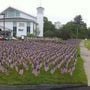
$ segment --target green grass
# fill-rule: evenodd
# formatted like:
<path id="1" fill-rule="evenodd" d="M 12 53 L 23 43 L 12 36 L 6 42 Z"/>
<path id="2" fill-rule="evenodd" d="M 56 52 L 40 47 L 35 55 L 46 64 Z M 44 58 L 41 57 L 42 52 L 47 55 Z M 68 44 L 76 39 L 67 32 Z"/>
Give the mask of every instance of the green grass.
<path id="1" fill-rule="evenodd" d="M 86 40 L 85 43 L 85 47 L 89 49 L 90 51 L 90 40 Z"/>
<path id="2" fill-rule="evenodd" d="M 53 75 L 49 72 L 51 71 L 46 72 L 42 69 L 44 68 L 42 68 L 40 75 L 36 77 L 31 73 L 31 67 L 30 70 L 25 72 L 24 75 L 20 76 L 16 71 L 12 70 L 9 72 L 9 75 L 7 75 L 0 73 L 0 85 L 31 85 L 35 84 L 33 85 L 37 84 L 35 85 L 40 84 L 81 84 L 85 85 L 87 84 L 87 80 L 84 70 L 83 65 L 83 61 L 80 56 L 81 55 L 78 55 L 78 59 L 75 72 L 74 72 L 72 76 L 71 76 L 68 74 L 64 74 L 62 75 L 58 69 Z"/>

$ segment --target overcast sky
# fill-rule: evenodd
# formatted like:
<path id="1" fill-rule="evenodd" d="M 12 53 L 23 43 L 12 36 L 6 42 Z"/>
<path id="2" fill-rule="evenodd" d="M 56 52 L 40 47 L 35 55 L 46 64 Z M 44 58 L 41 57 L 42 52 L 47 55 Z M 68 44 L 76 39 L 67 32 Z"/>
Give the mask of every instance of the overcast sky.
<path id="1" fill-rule="evenodd" d="M 30 14 L 36 16 L 36 9 L 39 5 L 40 7 L 40 1 L 41 1 L 41 6 L 43 6 L 45 8 L 44 15 L 48 17 L 49 19 L 50 20 L 54 22 L 59 21 L 62 23 L 60 24 L 64 24 L 69 21 L 73 20 L 73 18 L 77 15 L 81 14 L 83 19 L 87 24 L 89 27 L 90 25 L 90 0 L 5 0 L 0 0 L 0 12 L 7 8 L 7 7 L 11 6 L 17 9 L 21 10 Z"/>

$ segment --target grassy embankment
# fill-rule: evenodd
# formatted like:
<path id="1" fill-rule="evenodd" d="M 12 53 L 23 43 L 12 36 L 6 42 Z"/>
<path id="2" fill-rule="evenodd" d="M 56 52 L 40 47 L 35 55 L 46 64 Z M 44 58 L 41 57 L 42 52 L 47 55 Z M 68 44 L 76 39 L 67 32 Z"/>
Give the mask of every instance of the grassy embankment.
<path id="1" fill-rule="evenodd" d="M 85 43 L 85 47 L 89 49 L 90 51 L 90 40 L 86 40 Z"/>

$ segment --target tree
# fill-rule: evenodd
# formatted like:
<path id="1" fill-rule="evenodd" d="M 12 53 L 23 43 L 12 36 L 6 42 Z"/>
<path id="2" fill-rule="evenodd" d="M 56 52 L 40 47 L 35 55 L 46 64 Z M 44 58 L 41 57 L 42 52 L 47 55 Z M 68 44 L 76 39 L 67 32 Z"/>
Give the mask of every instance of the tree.
<path id="1" fill-rule="evenodd" d="M 44 36 L 47 37 L 55 37 L 55 27 L 52 23 L 50 20 L 49 22 L 47 17 L 44 17 Z"/>
<path id="2" fill-rule="evenodd" d="M 81 15 L 77 15 L 74 19 L 74 24 L 75 22 L 78 32 L 78 38 L 83 38 L 87 37 L 87 27 L 86 22 L 85 24 L 83 20 L 82 22 L 82 16 Z"/>
<path id="3" fill-rule="evenodd" d="M 56 37 L 64 39 L 77 38 L 77 30 L 78 32 L 78 38 L 87 38 L 88 37 L 87 33 L 90 32 L 90 30 L 87 30 L 87 26 L 85 22 L 83 20 L 81 15 L 77 15 L 74 19 L 75 20 L 67 22 L 64 26 L 63 24 L 63 27 L 58 30 L 56 29 L 55 28 L 54 24 L 52 24 L 52 22 L 47 19 L 49 18 L 45 17 L 44 18 L 44 36 L 47 37 Z"/>
<path id="4" fill-rule="evenodd" d="M 67 36 L 67 39 L 72 38 L 77 38 L 77 34 L 78 36 L 78 38 L 86 38 L 87 36 L 87 27 L 86 22 L 85 24 L 83 20 L 82 22 L 82 16 L 81 15 L 77 15 L 74 19 L 74 21 L 71 21 L 67 23 L 63 26 L 62 31 L 64 36 L 64 37 L 61 37 L 64 39 L 65 36 L 66 39 L 66 36 L 64 34 L 68 35 Z M 62 33 L 61 35 L 62 36 Z"/>
<path id="5" fill-rule="evenodd" d="M 90 26 L 87 31 L 87 38 L 89 38 L 90 40 Z"/>
<path id="6" fill-rule="evenodd" d="M 81 15 L 77 15 L 74 19 L 74 22 L 77 24 L 81 24 L 82 22 L 82 16 Z"/>

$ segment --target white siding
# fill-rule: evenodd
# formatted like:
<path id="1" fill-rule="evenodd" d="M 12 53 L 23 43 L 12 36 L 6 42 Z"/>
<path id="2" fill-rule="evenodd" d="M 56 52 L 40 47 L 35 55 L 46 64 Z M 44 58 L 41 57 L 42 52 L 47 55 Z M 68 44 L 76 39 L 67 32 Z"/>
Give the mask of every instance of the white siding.
<path id="1" fill-rule="evenodd" d="M 36 22 L 36 18 L 30 16 L 22 13 L 20 13 L 20 17 L 23 18 L 29 19 Z"/>
<path id="2" fill-rule="evenodd" d="M 13 30 L 13 22 L 5 22 L 5 27 L 10 29 Z"/>
<path id="3" fill-rule="evenodd" d="M 16 35 L 17 37 L 21 37 L 22 35 L 27 36 L 27 22 L 17 22 L 15 26 L 17 27 L 17 31 Z M 11 30 L 12 30 L 12 34 L 13 32 L 13 22 L 5 22 L 5 27 Z M 33 29 L 37 28 L 36 27 L 36 24 L 35 24 L 32 22 L 30 22 L 30 33 L 33 34 Z M 24 23 L 24 26 L 19 26 L 20 23 Z M 0 22 L 0 26 L 3 26 L 3 22 Z M 23 29 L 23 31 L 18 30 L 20 29 Z M 2 28 L 3 30 L 3 27 Z"/>
<path id="4" fill-rule="evenodd" d="M 13 22 L 5 22 L 5 28 L 7 28 L 11 30 L 13 30 Z M 3 22 L 0 22 L 0 26 L 4 27 L 3 26 Z"/>
<path id="5" fill-rule="evenodd" d="M 17 22 L 17 35 L 15 36 L 20 37 L 23 35 L 26 36 L 27 34 L 27 23 L 25 22 Z M 24 26 L 20 27 L 19 25 L 20 23 L 24 23 Z M 23 29 L 23 31 L 18 30 L 20 29 Z"/>

